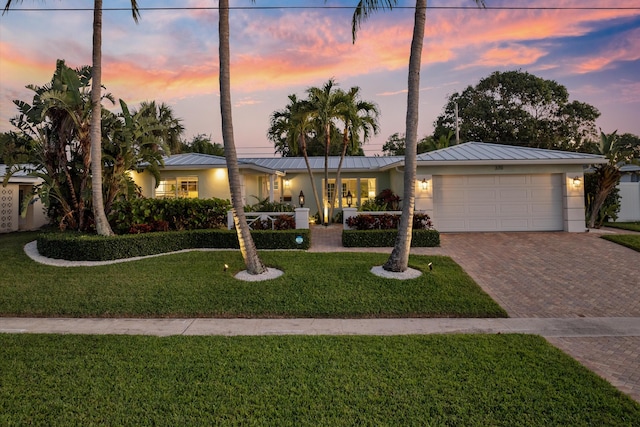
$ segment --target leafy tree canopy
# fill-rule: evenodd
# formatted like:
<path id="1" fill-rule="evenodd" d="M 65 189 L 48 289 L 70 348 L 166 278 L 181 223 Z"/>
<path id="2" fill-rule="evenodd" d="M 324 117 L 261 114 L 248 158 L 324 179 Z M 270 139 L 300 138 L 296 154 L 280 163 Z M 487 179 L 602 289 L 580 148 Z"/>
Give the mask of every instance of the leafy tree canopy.
<path id="1" fill-rule="evenodd" d="M 446 135 L 442 135 L 436 140 L 432 135 L 425 136 L 417 142 L 417 154 L 436 150 L 450 146 L 453 133 L 450 132 Z M 406 143 L 404 134 L 395 133 L 387 139 L 382 148 L 384 156 L 401 156 L 405 155 L 405 151 Z"/>
<path id="2" fill-rule="evenodd" d="M 211 135 L 208 136 L 204 134 L 199 134 L 194 136 L 191 141 L 183 141 L 179 152 L 186 153 L 197 153 L 213 155 L 224 157 L 224 148 L 221 144 L 212 142 Z"/>
<path id="3" fill-rule="evenodd" d="M 475 86 L 469 86 L 461 93 L 455 93 L 450 96 L 442 114 L 435 121 L 435 139 L 455 131 L 455 105 L 458 104 L 460 140 L 464 142 L 472 141 L 493 142 L 544 148 L 573 149 L 587 141 L 596 140 L 598 136 L 594 121 L 601 115 L 596 108 L 588 104 L 577 101 L 569 101 L 569 94 L 566 87 L 552 80 L 546 80 L 523 71 L 513 71 L 501 72 L 497 71 L 482 80 Z"/>

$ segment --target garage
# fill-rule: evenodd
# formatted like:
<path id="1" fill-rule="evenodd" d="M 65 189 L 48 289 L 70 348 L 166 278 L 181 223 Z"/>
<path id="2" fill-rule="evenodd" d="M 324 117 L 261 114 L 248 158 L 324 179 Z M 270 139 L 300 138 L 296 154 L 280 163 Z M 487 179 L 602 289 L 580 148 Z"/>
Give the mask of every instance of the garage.
<path id="1" fill-rule="evenodd" d="M 492 231 L 552 231 L 563 230 L 563 178 L 561 174 L 524 174 L 518 175 L 497 174 L 493 175 L 433 175 L 433 213 L 435 226 L 439 231 L 448 232 Z"/>

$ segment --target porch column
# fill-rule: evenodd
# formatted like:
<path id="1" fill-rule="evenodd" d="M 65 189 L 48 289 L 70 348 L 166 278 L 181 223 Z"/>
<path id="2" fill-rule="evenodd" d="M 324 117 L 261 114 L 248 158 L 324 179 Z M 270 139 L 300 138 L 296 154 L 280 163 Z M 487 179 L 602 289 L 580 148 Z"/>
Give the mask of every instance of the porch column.
<path id="1" fill-rule="evenodd" d="M 343 228 L 346 230 L 352 229 L 347 225 L 347 221 L 349 218 L 357 216 L 357 208 L 353 208 L 347 207 L 348 208 L 343 208 Z"/>
<path id="2" fill-rule="evenodd" d="M 563 205 L 564 231 L 569 232 L 582 232 L 586 231 L 585 218 L 584 191 L 584 176 L 582 172 L 577 173 L 567 173 L 563 174 Z"/>
<path id="3" fill-rule="evenodd" d="M 296 229 L 309 229 L 309 208 L 296 208 L 295 211 L 295 219 Z"/>
<path id="4" fill-rule="evenodd" d="M 427 214 L 431 218 L 433 219 L 433 175 L 418 175 L 416 183 L 415 202 L 415 210 L 419 212 Z"/>

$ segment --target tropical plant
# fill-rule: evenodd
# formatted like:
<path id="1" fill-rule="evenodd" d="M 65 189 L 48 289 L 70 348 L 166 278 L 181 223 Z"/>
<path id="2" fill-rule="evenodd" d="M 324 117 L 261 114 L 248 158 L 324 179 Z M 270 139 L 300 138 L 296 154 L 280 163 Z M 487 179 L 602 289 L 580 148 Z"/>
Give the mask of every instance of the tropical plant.
<path id="1" fill-rule="evenodd" d="M 417 154 L 433 151 L 448 147 L 451 145 L 451 140 L 454 132 L 450 131 L 447 135 L 440 135 L 437 141 L 432 135 L 428 135 L 419 140 L 417 144 Z M 404 135 L 396 132 L 387 138 L 382 148 L 384 156 L 401 156 L 405 155 L 405 140 Z"/>
<path id="2" fill-rule="evenodd" d="M 91 114 L 90 119 L 89 131 L 90 151 L 90 164 L 92 171 L 91 184 L 94 220 L 97 233 L 101 235 L 109 235 L 113 234 L 105 213 L 102 189 L 102 165 L 101 152 L 102 148 L 101 137 L 101 114 Z M 102 55 L 101 49 L 102 45 L 102 0 L 94 0 L 91 81 L 91 111 L 101 111 L 101 90 L 102 82 L 101 75 L 102 69 L 101 65 Z M 131 0 L 131 8 L 134 21 L 138 23 L 139 12 L 136 0 Z M 3 13 L 9 10 L 13 0 L 7 0 Z"/>
<path id="3" fill-rule="evenodd" d="M 164 120 L 158 115 L 155 102 L 143 102 L 138 110 L 131 112 L 124 101 L 120 99 L 121 113 L 117 115 L 109 112 L 104 112 L 103 141 L 103 147 L 104 175 L 103 186 L 105 194 L 105 211 L 109 212 L 112 204 L 117 197 L 128 199 L 135 196 L 139 193 L 128 171 L 137 169 L 143 162 L 146 168 L 155 178 L 157 184 L 160 180 L 160 167 L 164 165 L 163 154 L 168 152 L 169 148 L 165 139 L 167 133 L 173 126 L 173 122 Z"/>
<path id="4" fill-rule="evenodd" d="M 356 86 L 351 88 L 348 92 L 344 93 L 344 100 L 340 111 L 338 117 L 343 123 L 343 135 L 342 148 L 341 152 L 335 180 L 336 184 L 340 183 L 340 178 L 343 161 L 349 147 L 358 147 L 363 143 L 367 142 L 371 136 L 378 134 L 378 122 L 379 110 L 375 103 L 359 99 L 360 88 Z M 330 217 L 333 217 L 333 213 L 335 205 L 335 199 L 339 189 L 334 191 L 330 203 Z"/>
<path id="5" fill-rule="evenodd" d="M 9 132 L 10 144 L 19 152 L 26 153 L 30 166 L 21 168 L 44 181 L 29 197 L 39 195 L 47 207 L 49 216 L 63 229 L 85 230 L 89 227 L 90 187 L 90 135 L 91 98 L 89 89 L 92 77 L 91 68 L 86 66 L 74 70 L 68 67 L 63 60 L 58 60 L 51 82 L 43 86 L 31 85 L 26 86 L 35 93 L 31 105 L 19 100 L 14 101 L 19 111 L 19 115 L 10 120 L 19 132 Z M 14 163 L 10 168 L 7 179 L 21 167 Z M 105 97 L 112 100 L 108 93 Z"/>
<path id="6" fill-rule="evenodd" d="M 309 136 L 313 136 L 317 133 L 314 128 L 314 124 L 311 118 L 311 107 L 308 101 L 304 100 L 299 100 L 294 93 L 288 96 L 290 102 L 283 110 L 279 110 L 272 113 L 270 120 L 270 126 L 268 132 L 268 137 L 276 146 L 276 151 L 292 156 L 303 155 L 309 177 L 314 199 L 319 210 L 321 210 L 320 198 L 317 189 L 309 159 L 307 141 Z M 318 217 L 318 222 L 322 219 Z"/>
<path id="7" fill-rule="evenodd" d="M 238 237 L 240 249 L 248 274 L 257 275 L 267 272 L 266 268 L 259 256 L 245 216 L 241 191 L 240 173 L 235 145 L 232 120 L 230 70 L 230 51 L 229 40 L 230 36 L 229 21 L 229 0 L 219 0 L 219 68 L 220 102 L 222 125 L 222 131 L 225 155 L 228 171 L 228 177 L 232 202 L 234 222 Z"/>
<path id="8" fill-rule="evenodd" d="M 310 117 L 317 127 L 322 141 L 324 141 L 324 184 L 322 201 L 329 203 L 334 198 L 330 194 L 330 187 L 328 170 L 328 166 L 332 136 L 338 132 L 335 121 L 346 109 L 345 105 L 348 101 L 347 97 L 344 91 L 340 90 L 333 90 L 336 85 L 334 80 L 330 78 L 321 88 L 313 87 L 307 89 L 308 97 L 308 105 Z M 324 211 L 322 205 L 318 205 L 322 221 L 327 222 L 332 217 L 324 218 Z"/>
<path id="9" fill-rule="evenodd" d="M 588 198 L 587 225 L 590 229 L 596 227 L 599 217 L 602 221 L 607 215 L 611 216 L 616 211 L 609 208 L 607 212 L 602 212 L 602 209 L 607 199 L 614 190 L 619 182 L 621 175 L 620 167 L 629 163 L 640 164 L 640 145 L 626 142 L 626 140 L 621 141 L 617 135 L 617 130 L 610 134 L 606 134 L 600 131 L 600 142 L 596 150 L 596 154 L 604 155 L 608 159 L 608 163 L 596 165 L 593 172 L 596 182 L 595 187 L 595 192 Z"/>
<path id="10" fill-rule="evenodd" d="M 407 107 L 406 118 L 406 145 L 404 179 L 403 209 L 395 245 L 389 258 L 383 266 L 386 271 L 401 272 L 406 271 L 408 267 L 408 260 L 411 244 L 414 207 L 417 158 L 417 133 L 419 110 L 420 71 L 422 49 L 426 17 L 427 0 L 416 0 L 413 31 L 409 62 Z M 371 13 L 380 9 L 391 9 L 398 2 L 394 0 L 377 1 L 373 0 L 360 0 L 357 5 L 352 18 L 352 36 L 355 44 L 357 30 L 363 21 L 367 19 Z M 478 5 L 484 5 L 484 0 L 475 0 Z"/>

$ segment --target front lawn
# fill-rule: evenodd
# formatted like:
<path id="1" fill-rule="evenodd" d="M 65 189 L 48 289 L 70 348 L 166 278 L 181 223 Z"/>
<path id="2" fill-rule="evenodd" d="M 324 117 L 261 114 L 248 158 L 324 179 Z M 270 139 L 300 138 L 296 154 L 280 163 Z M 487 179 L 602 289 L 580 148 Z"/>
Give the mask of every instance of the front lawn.
<path id="1" fill-rule="evenodd" d="M 601 236 L 602 238 L 619 244 L 635 250 L 640 252 L 640 235 L 630 234 L 616 234 L 614 235 L 605 235 Z"/>
<path id="2" fill-rule="evenodd" d="M 0 425 L 246 425 L 291 426 L 412 425 L 507 426 L 640 426 L 640 405 L 539 337 L 520 335 L 450 335 L 374 337 L 287 336 L 247 337 L 180 337 L 44 335 L 0 335 Z"/>
<path id="3" fill-rule="evenodd" d="M 608 227 L 621 229 L 640 232 L 640 222 L 608 222 L 603 225 L 607 227 Z"/>
<path id="4" fill-rule="evenodd" d="M 239 251 L 190 252 L 104 266 L 63 268 L 41 265 L 28 258 L 23 250 L 24 244 L 35 239 L 34 233 L 0 234 L 0 316 L 121 317 L 456 317 L 506 317 L 506 313 L 450 258 L 435 256 L 411 256 L 409 265 L 423 271 L 423 275 L 417 279 L 403 281 L 381 278 L 370 273 L 371 267 L 383 263 L 389 255 L 368 253 L 310 253 L 295 251 L 261 251 L 261 257 L 268 266 L 282 270 L 286 273 L 278 279 L 262 282 L 245 282 L 236 280 L 232 275 L 245 268 Z M 229 264 L 229 271 L 224 271 L 224 264 Z M 427 267 L 433 262 L 433 272 Z"/>

